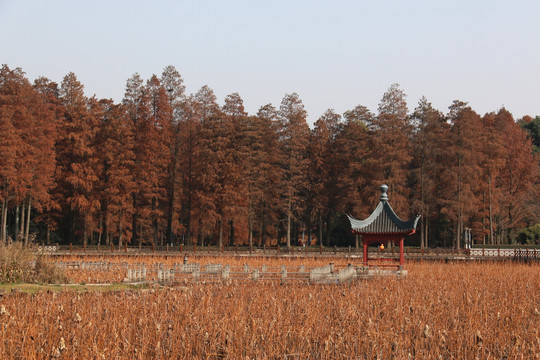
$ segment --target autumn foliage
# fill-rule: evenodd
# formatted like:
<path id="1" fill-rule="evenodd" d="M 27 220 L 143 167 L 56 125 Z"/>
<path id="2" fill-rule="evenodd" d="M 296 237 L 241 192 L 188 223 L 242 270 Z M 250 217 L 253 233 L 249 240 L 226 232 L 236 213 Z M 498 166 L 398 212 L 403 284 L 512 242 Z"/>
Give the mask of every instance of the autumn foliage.
<path id="1" fill-rule="evenodd" d="M 445 115 L 423 98 L 412 112 L 407 107 L 405 92 L 395 83 L 383 95 L 376 114 L 360 104 L 341 115 L 329 108 L 310 129 L 302 100 L 297 93 L 286 94 L 279 106 L 263 105 L 255 115 L 246 113 L 239 93 L 228 94 L 221 106 L 211 88 L 204 86 L 196 94 L 186 95 L 181 75 L 172 65 L 145 81 L 137 73 L 127 80 L 125 95 L 121 103 L 84 95 L 84 85 L 70 72 L 59 85 L 42 77 L 31 84 L 22 70 L 3 66 L 0 72 L 0 242 L 19 239 L 28 243 L 34 233 L 36 241 L 81 244 L 145 245 L 170 243 L 262 246 L 276 244 L 355 245 L 344 214 L 365 218 L 377 203 L 379 184 L 388 183 L 391 204 L 402 218 L 422 214 L 417 238 L 410 240 L 421 246 L 463 246 L 463 230 L 471 228 L 475 243 L 511 243 L 519 230 L 540 222 L 539 160 L 532 141 L 537 138 L 538 121 L 526 116 L 520 125 L 505 108 L 480 116 L 465 102 L 455 100 Z"/>

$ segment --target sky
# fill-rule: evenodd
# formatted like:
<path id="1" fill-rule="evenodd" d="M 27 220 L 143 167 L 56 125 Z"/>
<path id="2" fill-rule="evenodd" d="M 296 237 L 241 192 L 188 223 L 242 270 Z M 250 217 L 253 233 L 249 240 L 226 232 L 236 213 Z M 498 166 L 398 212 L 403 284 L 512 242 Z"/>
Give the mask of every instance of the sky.
<path id="1" fill-rule="evenodd" d="M 188 94 L 197 92 L 204 84 L 213 89 L 221 105 L 227 93 L 239 92 L 247 111 L 254 115 L 262 105 L 271 103 L 278 108 L 285 94 L 298 93 L 308 113 L 308 121 L 312 124 L 329 108 L 341 114 L 361 104 L 375 113 L 383 95 L 393 83 L 398 83 L 407 96 L 409 111 L 413 111 L 422 95 L 444 114 L 455 99 L 465 101 L 481 115 L 505 107 L 517 119 L 525 115 L 540 116 L 540 31 L 538 27 L 540 1 L 460 0 L 447 1 L 425 0 L 336 0 L 332 1 L 306 0 L 148 1 L 0 0 L 0 62 L 12 68 L 21 67 L 31 81 L 41 75 L 59 83 L 68 72 L 74 72 L 85 87 L 85 95 L 122 101 L 127 79 L 137 72 L 145 79 L 160 74 L 165 66 L 173 64 L 181 74 Z"/>

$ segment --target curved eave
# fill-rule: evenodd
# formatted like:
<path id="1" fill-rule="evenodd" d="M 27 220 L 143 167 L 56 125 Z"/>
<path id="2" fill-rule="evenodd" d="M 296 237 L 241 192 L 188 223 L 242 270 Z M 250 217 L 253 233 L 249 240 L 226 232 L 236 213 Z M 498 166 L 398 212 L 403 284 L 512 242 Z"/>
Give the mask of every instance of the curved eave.
<path id="1" fill-rule="evenodd" d="M 369 217 L 363 220 L 359 220 L 355 218 L 348 214 L 347 215 L 351 224 L 352 229 L 357 229 L 366 227 L 373 223 L 375 221 L 382 211 L 384 206 L 382 201 L 381 200 L 376 208 L 370 215 Z"/>
<path id="2" fill-rule="evenodd" d="M 398 235 L 409 235 L 414 233 L 419 219 L 420 219 L 420 215 L 407 221 L 403 221 L 397 216 L 388 202 L 383 200 L 378 205 L 371 215 L 366 220 L 359 220 L 349 215 L 348 216 L 353 232 L 362 235 L 366 234 L 377 235 L 389 235 L 393 234 Z"/>

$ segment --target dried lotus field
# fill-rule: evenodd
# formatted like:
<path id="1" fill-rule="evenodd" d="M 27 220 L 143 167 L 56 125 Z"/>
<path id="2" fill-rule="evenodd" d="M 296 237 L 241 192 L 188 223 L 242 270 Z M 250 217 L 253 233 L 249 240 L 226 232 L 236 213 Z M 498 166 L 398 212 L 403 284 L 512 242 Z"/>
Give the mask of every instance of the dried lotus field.
<path id="1" fill-rule="evenodd" d="M 83 291 L 61 286 L 54 290 L 31 293 L 20 291 L 3 293 L 0 299 L 0 359 L 330 359 L 540 359 L 540 263 L 523 264 L 505 263 L 407 263 L 409 274 L 405 279 L 388 277 L 357 281 L 348 285 L 311 285 L 299 282 L 290 283 L 241 281 L 219 282 L 191 282 L 168 286 L 151 285 Z M 315 266 L 324 265 L 327 260 L 199 258 L 200 264 L 218 262 L 241 266 L 246 262 L 253 267 L 262 265 Z M 120 270 L 102 271 L 66 269 L 72 282 L 119 282 L 125 274 Z M 336 265 L 346 265 L 346 260 L 335 259 Z M 161 262 L 181 260 L 157 259 Z"/>

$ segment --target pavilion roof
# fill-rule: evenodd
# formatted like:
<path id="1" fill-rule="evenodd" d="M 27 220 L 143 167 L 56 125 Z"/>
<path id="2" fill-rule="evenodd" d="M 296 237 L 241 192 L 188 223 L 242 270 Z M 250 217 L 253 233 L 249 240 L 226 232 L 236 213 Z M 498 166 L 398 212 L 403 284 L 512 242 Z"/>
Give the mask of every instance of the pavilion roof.
<path id="1" fill-rule="evenodd" d="M 363 234 L 409 234 L 415 231 L 420 215 L 412 219 L 405 221 L 401 220 L 396 214 L 389 203 L 387 194 L 388 186 L 383 184 L 380 188 L 381 190 L 381 196 L 379 204 L 370 216 L 364 220 L 359 220 L 349 215 L 347 215 L 350 221 L 352 230 L 356 233 Z"/>

